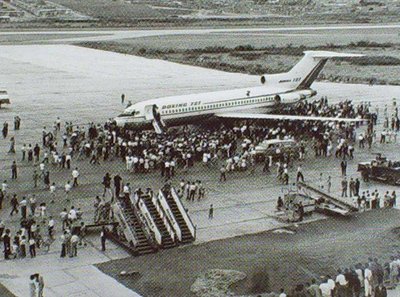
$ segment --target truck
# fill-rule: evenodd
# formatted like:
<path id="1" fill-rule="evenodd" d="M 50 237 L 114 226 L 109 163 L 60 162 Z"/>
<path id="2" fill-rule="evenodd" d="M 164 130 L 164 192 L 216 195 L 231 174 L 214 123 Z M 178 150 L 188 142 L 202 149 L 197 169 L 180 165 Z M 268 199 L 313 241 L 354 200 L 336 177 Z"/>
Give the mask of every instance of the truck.
<path id="1" fill-rule="evenodd" d="M 400 161 L 395 161 L 389 160 L 385 157 L 378 153 L 376 159 L 372 160 L 368 162 L 360 162 L 358 165 L 358 170 L 361 174 L 364 181 L 374 180 L 393 185 L 400 185 Z"/>

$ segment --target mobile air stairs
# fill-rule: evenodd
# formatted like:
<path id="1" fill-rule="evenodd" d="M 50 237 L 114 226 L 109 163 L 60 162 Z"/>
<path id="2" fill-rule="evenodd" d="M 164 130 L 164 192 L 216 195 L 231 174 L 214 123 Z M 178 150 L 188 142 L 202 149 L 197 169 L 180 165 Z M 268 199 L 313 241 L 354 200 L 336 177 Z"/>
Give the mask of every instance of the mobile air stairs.
<path id="1" fill-rule="evenodd" d="M 312 186 L 303 182 L 299 182 L 298 185 L 299 190 L 311 199 L 314 199 L 317 203 L 317 210 L 333 215 L 347 216 L 354 212 L 359 210 L 352 204 L 342 199 L 335 197 Z"/>
<path id="2" fill-rule="evenodd" d="M 188 215 L 180 199 L 175 190 L 172 187 L 166 194 L 168 194 L 166 199 L 165 191 L 161 191 L 156 195 L 151 192 L 147 193 L 134 193 L 128 198 L 124 197 L 119 199 L 113 206 L 114 216 L 118 223 L 116 241 L 122 245 L 135 255 L 141 255 L 155 252 L 161 249 L 167 249 L 172 248 L 181 244 L 189 243 L 195 241 L 195 228 Z"/>

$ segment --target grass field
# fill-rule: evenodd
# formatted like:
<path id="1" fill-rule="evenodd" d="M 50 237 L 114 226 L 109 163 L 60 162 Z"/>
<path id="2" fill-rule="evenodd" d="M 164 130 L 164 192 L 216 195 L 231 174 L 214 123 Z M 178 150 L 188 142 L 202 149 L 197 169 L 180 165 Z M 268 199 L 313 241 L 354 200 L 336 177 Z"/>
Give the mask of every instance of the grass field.
<path id="1" fill-rule="evenodd" d="M 239 32 L 229 32 L 189 35 L 167 35 L 118 40 L 113 42 L 85 43 L 78 44 L 83 46 L 122 53 L 172 61 L 174 62 L 227 71 L 261 75 L 259 74 L 284 72 L 289 69 L 298 61 L 304 50 L 330 50 L 365 54 L 366 57 L 358 60 L 330 63 L 324 68 L 323 74 L 320 78 L 336 81 L 360 83 L 367 83 L 371 81 L 380 84 L 400 84 L 400 44 L 396 43 L 396 38 L 400 33 L 400 29 L 380 29 L 360 30 L 347 29 L 337 30 L 327 29 L 311 31 L 290 31 L 266 32 L 254 30 L 246 30 Z"/>

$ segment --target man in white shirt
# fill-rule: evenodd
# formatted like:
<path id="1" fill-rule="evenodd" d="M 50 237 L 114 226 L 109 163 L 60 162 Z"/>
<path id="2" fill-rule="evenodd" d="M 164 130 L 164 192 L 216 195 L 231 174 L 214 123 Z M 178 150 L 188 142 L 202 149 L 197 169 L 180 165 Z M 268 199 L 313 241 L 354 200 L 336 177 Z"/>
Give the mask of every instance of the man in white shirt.
<path id="1" fill-rule="evenodd" d="M 70 193 L 72 186 L 71 188 L 70 181 L 66 181 L 68 182 L 65 184 L 65 192 L 68 197 L 69 191 Z"/>
<path id="2" fill-rule="evenodd" d="M 71 186 L 76 187 L 78 186 L 78 178 L 80 174 L 79 175 L 78 168 L 75 168 L 72 172 L 73 181 L 73 185 Z"/>
<path id="3" fill-rule="evenodd" d="M 332 294 L 331 285 L 326 282 L 322 283 L 321 283 L 319 287 L 321 291 L 322 295 L 322 297 L 332 297 Z"/>
<path id="4" fill-rule="evenodd" d="M 48 234 L 51 239 L 53 239 L 54 232 L 55 222 L 55 221 L 52 216 L 50 216 L 48 224 Z"/>
<path id="5" fill-rule="evenodd" d="M 327 280 L 328 286 L 329 284 L 331 288 L 331 292 L 333 292 L 334 288 L 335 290 L 336 285 L 334 281 L 331 277 L 330 275 L 327 276 Z"/>
<path id="6" fill-rule="evenodd" d="M 348 282 L 345 277 L 341 270 L 339 268 L 338 272 L 338 276 L 337 274 L 336 280 L 338 296 L 344 296 L 346 293 L 346 288 L 348 284 Z"/>
<path id="7" fill-rule="evenodd" d="M 372 272 L 368 265 L 366 265 L 366 267 L 364 271 L 364 281 L 365 297 L 371 297 L 372 295 L 372 281 L 373 277 Z"/>
<path id="8" fill-rule="evenodd" d="M 129 199 L 130 193 L 131 193 L 130 184 L 128 183 L 124 185 L 123 190 L 124 195 L 126 199 Z"/>
<path id="9" fill-rule="evenodd" d="M 77 251 L 78 247 L 79 239 L 78 235 L 74 234 L 71 237 L 70 242 L 71 240 L 71 244 L 70 257 L 78 256 L 77 255 Z"/>
<path id="10" fill-rule="evenodd" d="M 77 214 L 75 208 L 74 210 L 74 206 L 71 206 L 71 210 L 70 210 L 68 215 L 68 219 L 73 222 L 77 219 Z"/>
<path id="11" fill-rule="evenodd" d="M 5 196 L 6 196 L 8 185 L 6 180 L 4 180 L 2 184 L 2 191 L 4 195 Z"/>

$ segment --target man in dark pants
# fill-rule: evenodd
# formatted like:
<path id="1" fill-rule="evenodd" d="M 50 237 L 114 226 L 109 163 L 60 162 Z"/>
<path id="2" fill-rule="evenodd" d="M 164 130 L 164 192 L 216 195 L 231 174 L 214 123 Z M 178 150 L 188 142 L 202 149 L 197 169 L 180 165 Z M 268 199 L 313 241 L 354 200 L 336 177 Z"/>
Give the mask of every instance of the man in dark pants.
<path id="1" fill-rule="evenodd" d="M 15 213 L 18 213 L 19 211 L 18 209 L 19 203 L 16 195 L 14 193 L 12 200 L 11 198 L 11 203 L 12 209 L 10 213 L 10 217 L 11 216 Z"/>
<path id="2" fill-rule="evenodd" d="M 12 175 L 12 179 L 17 179 L 17 166 L 15 161 L 14 160 L 11 166 Z"/>
<path id="3" fill-rule="evenodd" d="M 115 195 L 116 198 L 119 198 L 121 187 L 121 183 L 122 179 L 118 174 L 116 175 L 115 175 L 113 179 L 114 179 L 114 183 Z"/>
<path id="4" fill-rule="evenodd" d="M 4 254 L 5 260 L 8 260 L 11 252 L 11 243 L 10 230 L 8 229 L 6 229 L 5 234 L 3 237 L 4 250 Z"/>
<path id="5" fill-rule="evenodd" d="M 101 241 L 102 251 L 106 251 L 106 235 L 107 231 L 105 227 L 103 225 L 102 230 L 100 234 L 100 237 Z"/>

